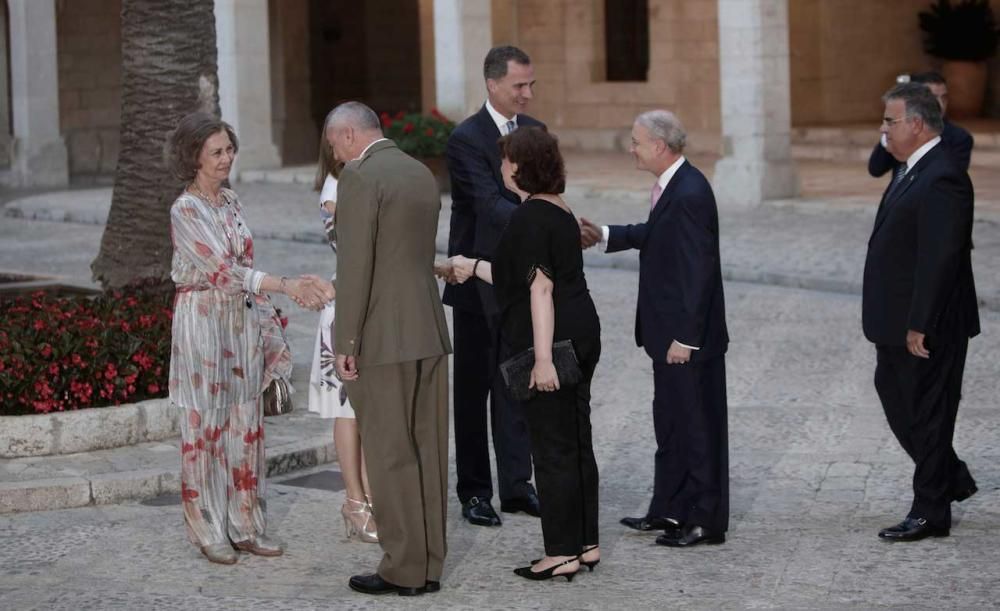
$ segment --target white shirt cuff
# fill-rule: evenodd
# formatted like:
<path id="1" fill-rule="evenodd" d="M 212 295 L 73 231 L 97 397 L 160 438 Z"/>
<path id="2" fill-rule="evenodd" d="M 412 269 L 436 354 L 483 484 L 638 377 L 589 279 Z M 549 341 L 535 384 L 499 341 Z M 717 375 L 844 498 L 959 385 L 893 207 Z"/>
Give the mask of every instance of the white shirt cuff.
<path id="1" fill-rule="evenodd" d="M 701 349 L 699 347 L 691 346 L 687 345 L 676 340 L 674 340 L 677 344 L 685 348 L 692 350 L 697 350 Z"/>
<path id="2" fill-rule="evenodd" d="M 602 237 L 600 243 L 603 248 L 606 253 L 607 251 L 608 244 L 610 232 L 609 226 L 604 225 L 602 228 Z"/>
<path id="3" fill-rule="evenodd" d="M 254 294 L 260 294 L 260 287 L 263 280 L 266 275 L 264 272 L 253 270 L 251 270 L 245 275 L 243 287 L 245 291 Z"/>

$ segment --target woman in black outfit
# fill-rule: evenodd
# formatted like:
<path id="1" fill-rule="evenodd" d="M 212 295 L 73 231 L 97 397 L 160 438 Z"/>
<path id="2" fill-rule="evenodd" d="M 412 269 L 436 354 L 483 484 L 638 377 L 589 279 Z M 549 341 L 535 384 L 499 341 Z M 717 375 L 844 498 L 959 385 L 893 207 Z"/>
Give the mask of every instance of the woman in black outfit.
<path id="1" fill-rule="evenodd" d="M 540 500 L 545 556 L 531 565 L 515 569 L 516 574 L 536 581 L 562 575 L 571 580 L 582 564 L 592 570 L 599 561 L 598 536 L 598 471 L 593 451 L 590 418 L 591 380 L 600 355 L 600 323 L 584 277 L 579 223 L 560 195 L 565 189 L 565 169 L 556 138 L 540 128 L 524 127 L 500 139 L 504 184 L 522 198 L 499 242 L 493 262 L 457 256 L 451 260 L 457 281 L 473 276 L 494 284 L 501 313 L 501 361 L 532 347 L 536 356 L 529 386 L 538 392 L 522 405 L 531 438 L 536 484 Z M 581 383 L 561 386 L 552 359 L 552 342 L 571 339 L 583 374 Z"/>

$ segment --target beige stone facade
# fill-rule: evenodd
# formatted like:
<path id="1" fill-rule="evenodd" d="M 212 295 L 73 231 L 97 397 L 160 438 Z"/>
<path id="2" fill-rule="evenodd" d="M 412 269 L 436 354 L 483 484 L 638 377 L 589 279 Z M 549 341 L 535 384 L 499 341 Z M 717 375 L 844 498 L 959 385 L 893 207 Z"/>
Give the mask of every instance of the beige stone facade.
<path id="1" fill-rule="evenodd" d="M 494 44 L 515 43 L 533 57 L 538 83 L 532 113 L 549 124 L 567 146 L 593 150 L 620 150 L 626 147 L 628 130 L 636 113 L 661 106 L 675 110 L 687 126 L 693 152 L 726 153 L 723 92 L 720 79 L 720 10 L 740 9 L 726 0 L 648 0 L 649 66 L 646 81 L 610 82 L 606 79 L 604 0 L 334 0 L 253 0 L 254 6 L 266 6 L 266 17 L 255 26 L 240 17 L 240 0 L 230 0 L 226 25 L 239 39 L 223 51 L 239 77 L 241 109 L 257 95 L 271 96 L 258 107 L 269 108 L 270 124 L 246 110 L 239 130 L 255 130 L 251 142 L 273 143 L 274 154 L 262 155 L 259 163 L 301 164 L 314 162 L 322 118 L 333 105 L 345 99 L 363 99 L 380 111 L 425 110 L 442 105 L 457 121 L 480 105 L 486 93 L 481 81 L 482 50 Z M 789 100 L 791 126 L 800 127 L 874 123 L 881 112 L 879 97 L 899 73 L 936 67 L 922 50 L 916 15 L 930 0 L 777 0 L 760 4 L 764 23 L 771 23 L 770 10 L 788 13 L 777 29 L 762 34 L 787 36 L 788 78 L 756 84 L 761 88 L 781 87 Z M 2 0 L 5 30 L 25 6 L 51 3 L 55 19 L 59 134 L 65 146 L 69 176 L 88 182 L 112 175 L 117 159 L 121 94 L 119 0 Z M 14 167 L 18 139 L 11 111 L 20 92 L 0 88 L 0 183 L 6 166 Z M 993 61 L 988 111 L 1000 117 L 1000 60 Z M 243 62 L 268 66 L 259 86 Z M 265 46 L 242 58 L 243 40 L 261 40 Z M 1 48 L 0 68 L 14 72 L 10 62 L 18 55 Z M 33 111 L 28 124 L 52 120 Z M 220 92 L 228 86 L 220 71 Z M 1000 0 L 990 0 L 999 12 Z"/>

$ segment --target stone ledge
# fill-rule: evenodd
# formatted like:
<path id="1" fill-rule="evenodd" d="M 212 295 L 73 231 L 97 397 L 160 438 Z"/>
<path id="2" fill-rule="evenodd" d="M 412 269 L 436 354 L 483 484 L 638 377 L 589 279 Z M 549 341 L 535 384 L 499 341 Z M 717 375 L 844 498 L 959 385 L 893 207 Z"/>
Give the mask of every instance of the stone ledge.
<path id="1" fill-rule="evenodd" d="M 176 456 L 177 469 L 151 469 L 94 474 L 87 477 L 75 477 L 55 478 L 18 482 L 0 482 L 0 514 L 33 511 L 42 511 L 118 503 L 155 497 L 163 494 L 180 493 L 179 465 L 181 457 Z M 328 434 L 284 445 L 267 450 L 267 476 L 273 476 L 309 467 L 333 462 L 335 455 L 334 445 Z"/>
<path id="2" fill-rule="evenodd" d="M 76 453 L 120 447 L 150 441 L 158 441 L 179 435 L 179 410 L 173 406 L 167 397 L 114 407 L 91 408 L 47 414 L 15 416 L 0 416 L 0 458 L 14 458 Z"/>

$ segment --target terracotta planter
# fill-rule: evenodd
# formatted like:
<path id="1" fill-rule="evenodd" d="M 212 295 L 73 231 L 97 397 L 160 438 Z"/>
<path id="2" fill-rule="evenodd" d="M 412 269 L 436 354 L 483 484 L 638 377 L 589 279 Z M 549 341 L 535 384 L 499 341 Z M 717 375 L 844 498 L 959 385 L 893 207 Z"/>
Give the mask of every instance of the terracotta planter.
<path id="1" fill-rule="evenodd" d="M 983 109 L 987 78 L 987 62 L 955 61 L 945 61 L 942 67 L 942 74 L 947 82 L 949 100 L 947 113 L 949 117 L 960 119 L 980 116 Z"/>
<path id="2" fill-rule="evenodd" d="M 444 157 L 423 157 L 418 159 L 428 167 L 437 180 L 439 188 L 442 193 L 450 193 L 450 178 L 447 167 L 446 161 Z"/>

